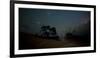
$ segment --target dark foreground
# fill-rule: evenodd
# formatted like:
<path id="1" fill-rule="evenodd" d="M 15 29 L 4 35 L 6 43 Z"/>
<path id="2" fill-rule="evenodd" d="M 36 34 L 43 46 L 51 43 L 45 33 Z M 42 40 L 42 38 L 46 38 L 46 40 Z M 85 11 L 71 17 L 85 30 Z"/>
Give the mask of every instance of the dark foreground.
<path id="1" fill-rule="evenodd" d="M 85 40 L 87 39 L 83 40 L 83 37 L 81 40 L 81 37 L 76 37 L 72 36 L 72 37 L 67 38 L 66 37 L 64 41 L 58 40 L 57 39 L 55 40 L 56 39 L 45 38 L 31 34 L 22 32 L 19 32 L 19 49 L 36 49 L 49 48 L 56 48 L 69 47 L 79 47 L 90 46 L 90 40 Z M 84 38 L 85 38 L 85 37 L 84 36 Z"/>

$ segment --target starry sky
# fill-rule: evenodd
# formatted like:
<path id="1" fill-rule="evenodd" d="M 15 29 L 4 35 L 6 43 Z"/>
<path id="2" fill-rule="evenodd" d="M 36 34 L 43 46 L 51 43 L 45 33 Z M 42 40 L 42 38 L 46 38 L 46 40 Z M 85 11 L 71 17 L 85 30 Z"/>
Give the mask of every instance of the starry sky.
<path id="1" fill-rule="evenodd" d="M 19 8 L 19 23 L 20 31 L 33 33 L 33 34 L 41 32 L 40 31 L 40 27 L 44 25 L 45 26 L 50 25 L 48 26 L 55 27 L 59 36 L 65 36 L 63 35 L 67 32 L 71 32 L 72 30 L 77 28 L 77 27 L 82 25 L 88 23 L 88 22 L 90 19 L 90 12 L 88 11 L 82 11 L 68 10 L 59 10 L 45 9 L 40 9 L 26 8 Z"/>

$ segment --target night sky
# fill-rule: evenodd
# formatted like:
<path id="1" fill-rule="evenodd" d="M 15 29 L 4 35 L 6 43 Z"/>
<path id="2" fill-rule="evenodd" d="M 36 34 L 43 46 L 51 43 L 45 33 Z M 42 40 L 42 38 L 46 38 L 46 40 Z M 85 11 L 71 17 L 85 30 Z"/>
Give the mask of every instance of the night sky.
<path id="1" fill-rule="evenodd" d="M 81 11 L 67 10 L 57 10 L 43 9 L 31 9 L 27 8 L 29 9 L 25 8 L 19 8 L 19 20 L 20 26 L 19 24 L 20 30 L 20 31 L 27 32 L 35 34 L 40 32 L 40 27 L 44 25 L 44 26 L 48 25 L 52 27 L 56 27 L 57 32 L 59 36 L 63 37 L 66 32 L 70 32 L 75 29 L 79 29 L 77 27 L 81 26 L 82 25 L 87 24 L 90 19 L 90 12 L 88 11 Z"/>

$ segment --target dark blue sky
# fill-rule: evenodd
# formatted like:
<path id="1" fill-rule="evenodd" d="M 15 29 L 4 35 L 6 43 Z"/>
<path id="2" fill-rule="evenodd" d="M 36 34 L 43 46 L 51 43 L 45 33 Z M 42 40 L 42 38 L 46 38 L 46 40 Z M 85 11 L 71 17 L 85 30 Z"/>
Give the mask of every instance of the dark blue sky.
<path id="1" fill-rule="evenodd" d="M 43 9 L 31 9 L 19 8 L 19 18 L 20 26 L 20 30 L 27 32 L 35 33 L 39 33 L 40 29 L 41 26 L 46 25 L 50 25 L 52 27 L 56 27 L 56 29 L 58 33 L 58 34 L 62 36 L 64 33 L 69 32 L 78 27 L 79 26 L 83 25 L 81 24 L 86 24 L 90 19 L 90 12 L 88 11 L 79 11 L 65 10 L 57 10 Z"/>

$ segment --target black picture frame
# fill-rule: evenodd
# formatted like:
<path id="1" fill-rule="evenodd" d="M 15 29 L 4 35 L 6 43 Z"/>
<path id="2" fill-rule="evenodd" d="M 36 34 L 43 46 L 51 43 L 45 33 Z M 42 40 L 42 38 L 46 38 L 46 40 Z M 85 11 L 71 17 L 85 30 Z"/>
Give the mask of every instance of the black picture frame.
<path id="1" fill-rule="evenodd" d="M 56 3 L 42 2 L 36 2 L 22 1 L 10 1 L 10 57 L 23 57 L 36 56 L 40 56 L 51 55 L 55 55 L 68 54 L 72 54 L 83 53 L 87 53 L 96 52 L 96 6 L 94 5 L 87 5 L 73 4 L 68 4 L 60 3 Z M 68 51 L 62 52 L 64 51 L 60 52 L 56 52 L 55 51 L 53 52 L 52 52 L 48 53 L 50 52 L 42 53 L 36 53 L 32 54 L 34 53 L 24 54 L 15 54 L 15 27 L 14 29 L 15 25 L 15 6 L 16 8 L 15 4 L 20 4 L 33 5 L 33 4 L 38 5 L 46 5 L 47 7 L 47 5 L 51 6 L 55 6 L 68 7 L 75 7 L 88 8 L 94 9 L 93 12 L 93 20 L 94 28 L 93 26 L 94 30 L 93 28 L 94 35 L 93 33 L 94 39 L 93 37 L 94 42 L 93 40 L 94 44 L 93 42 L 94 47 L 93 45 L 93 50 L 89 50 L 77 51 Z"/>

